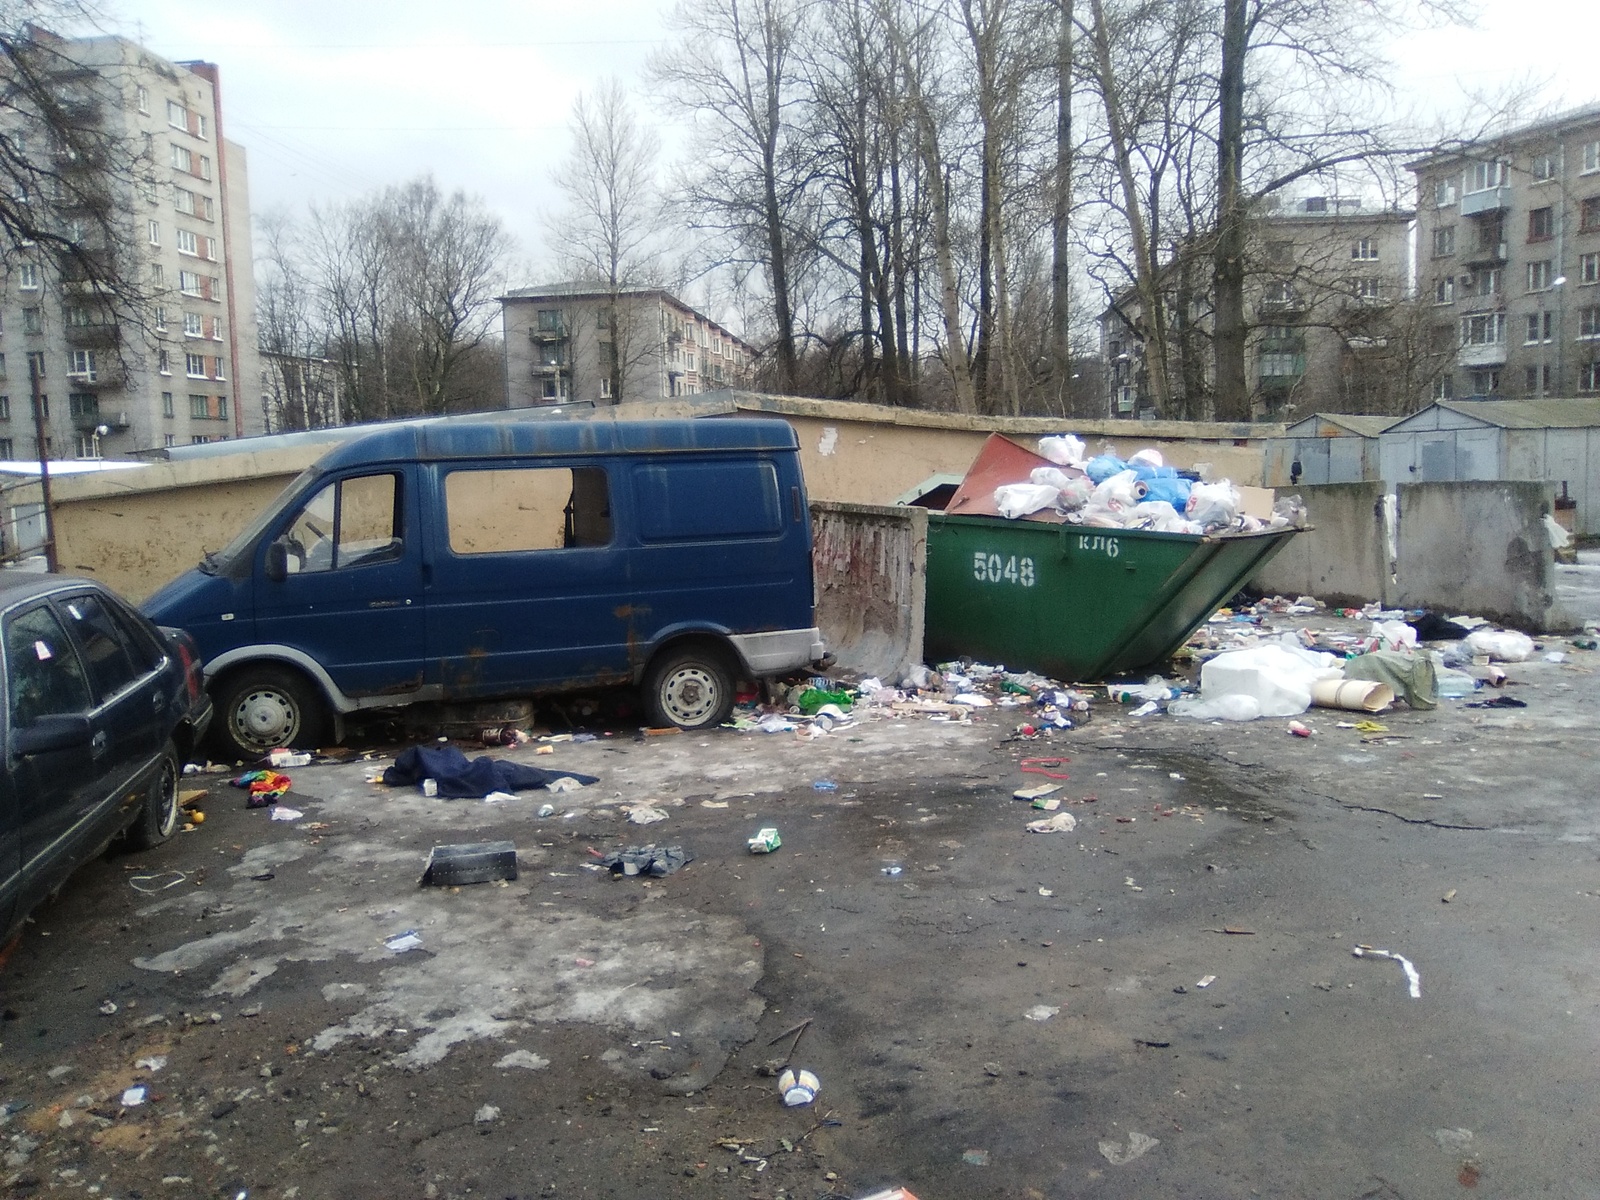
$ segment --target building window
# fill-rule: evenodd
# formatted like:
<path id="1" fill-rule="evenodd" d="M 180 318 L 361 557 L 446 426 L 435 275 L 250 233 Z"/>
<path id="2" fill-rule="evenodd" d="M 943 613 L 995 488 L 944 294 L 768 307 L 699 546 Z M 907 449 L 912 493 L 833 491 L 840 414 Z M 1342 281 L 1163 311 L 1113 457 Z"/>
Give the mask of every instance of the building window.
<path id="1" fill-rule="evenodd" d="M 1453 277 L 1446 277 L 1436 281 L 1434 297 L 1434 303 L 1440 305 L 1453 304 L 1455 297 L 1455 281 Z"/>
<path id="2" fill-rule="evenodd" d="M 1352 246 L 1351 258 L 1355 260 L 1376 261 L 1380 257 L 1376 239 L 1370 238 L 1360 238 Z"/>
<path id="3" fill-rule="evenodd" d="M 568 394 L 567 382 L 564 377 L 547 377 L 542 380 L 541 396 L 545 400 L 562 400 L 567 398 Z"/>
<path id="4" fill-rule="evenodd" d="M 1297 298 L 1293 287 L 1288 281 L 1274 281 L 1266 284 L 1263 290 L 1263 304 L 1270 307 L 1287 307 L 1293 305 Z"/>
<path id="5" fill-rule="evenodd" d="M 210 419 L 211 414 L 208 396 L 199 394 L 190 394 L 188 398 L 190 407 L 190 418 L 195 419 Z"/>
<path id="6" fill-rule="evenodd" d="M 99 416 L 99 404 L 98 399 L 95 395 L 86 393 L 69 393 L 69 410 L 71 417 L 98 420 Z"/>
<path id="7" fill-rule="evenodd" d="M 227 420 L 229 415 L 228 408 L 228 397 L 219 395 L 217 398 L 217 419 L 222 420 Z"/>
<path id="8" fill-rule="evenodd" d="M 97 381 L 97 367 L 95 350 L 88 350 L 76 349 L 71 352 L 69 377 L 77 377 L 89 382 Z"/>
<path id="9" fill-rule="evenodd" d="M 150 111 L 149 106 L 149 96 L 148 89 L 143 86 L 136 86 L 136 103 L 138 111 L 148 115 Z"/>
<path id="10" fill-rule="evenodd" d="M 159 289 L 165 287 L 164 266 L 159 263 L 151 264 L 151 278 L 153 286 Z"/>
<path id="11" fill-rule="evenodd" d="M 37 334 L 42 332 L 42 309 L 35 307 L 23 308 L 23 327 L 25 333 Z"/>
<path id="12" fill-rule="evenodd" d="M 1579 374 L 1579 388 L 1583 391 L 1600 391 L 1600 362 L 1590 362 L 1581 366 Z"/>
<path id="13" fill-rule="evenodd" d="M 1471 371 L 1469 377 L 1472 390 L 1471 394 L 1475 396 L 1493 396 L 1498 394 L 1500 389 L 1500 372 L 1497 368 Z"/>
<path id="14" fill-rule="evenodd" d="M 150 245 L 159 247 L 162 241 L 161 236 L 161 227 L 159 222 L 155 220 L 148 220 L 148 241 Z"/>
<path id="15" fill-rule="evenodd" d="M 1557 159 L 1555 155 L 1550 153 L 1533 156 L 1530 166 L 1530 174 L 1532 182 L 1537 183 L 1547 182 L 1556 178 L 1557 170 Z"/>
<path id="16" fill-rule="evenodd" d="M 170 148 L 171 152 L 171 165 L 174 169 L 193 174 L 193 157 L 189 149 L 173 143 Z"/>
<path id="17" fill-rule="evenodd" d="M 38 265 L 31 263 L 22 263 L 19 267 L 19 287 L 23 290 L 40 290 L 40 279 Z"/>
<path id="18" fill-rule="evenodd" d="M 156 305 L 154 312 L 154 326 L 157 331 L 167 331 L 167 313 L 165 305 Z"/>
<path id="19" fill-rule="evenodd" d="M 538 331 L 548 333 L 561 333 L 563 329 L 562 312 L 558 309 L 539 309 L 536 318 Z"/>
<path id="20" fill-rule="evenodd" d="M 1582 149 L 1582 173 L 1587 174 L 1600 171 L 1600 141 L 1592 141 L 1585 144 Z"/>
<path id="21" fill-rule="evenodd" d="M 209 236 L 204 236 L 199 239 L 201 253 L 204 258 L 211 261 L 216 261 L 216 242 L 214 238 Z"/>
<path id="22" fill-rule="evenodd" d="M 208 181 L 212 178 L 211 169 L 211 159 L 207 156 L 202 155 L 197 157 L 198 161 L 198 174 L 200 178 Z"/>
<path id="23" fill-rule="evenodd" d="M 209 436 L 203 435 L 193 435 L 190 444 L 197 445 L 207 444 L 212 440 Z"/>
<path id="24" fill-rule="evenodd" d="M 1551 285 L 1552 271 L 1552 260 L 1535 260 L 1527 264 L 1527 292 L 1535 292 L 1548 290 Z"/>
<path id="25" fill-rule="evenodd" d="M 1434 229 L 1433 234 L 1433 257 L 1452 256 L 1455 252 L 1455 226 L 1444 226 Z"/>
<path id="26" fill-rule="evenodd" d="M 1589 306 L 1578 311 L 1579 340 L 1593 340 L 1600 339 L 1600 306 Z"/>
<path id="27" fill-rule="evenodd" d="M 189 115 L 187 109 L 182 105 L 170 99 L 167 103 L 167 117 L 170 126 L 187 132 L 189 128 Z"/>
<path id="28" fill-rule="evenodd" d="M 178 212 L 193 216 L 196 211 L 195 194 L 180 187 L 175 189 L 175 207 Z"/>
<path id="29" fill-rule="evenodd" d="M 197 296 L 202 295 L 201 278 L 198 273 L 189 271 L 179 271 L 179 291 L 186 295 Z"/>
<path id="30" fill-rule="evenodd" d="M 0 395 L 0 420 L 7 421 L 11 420 L 11 412 L 9 396 L 5 395 Z"/>
<path id="31" fill-rule="evenodd" d="M 212 359 L 214 366 L 212 377 L 218 380 L 222 380 L 226 379 L 224 359 L 219 356 Z"/>
<path id="32" fill-rule="evenodd" d="M 1502 160 L 1494 160 L 1486 162 L 1473 163 L 1466 173 L 1467 184 L 1465 190 L 1470 193 L 1497 188 L 1505 185 L 1507 173 L 1507 164 Z"/>
<path id="33" fill-rule="evenodd" d="M 1578 282 L 1582 285 L 1592 285 L 1600 282 L 1600 253 L 1587 253 L 1579 256 Z"/>
<path id="34" fill-rule="evenodd" d="M 1466 317 L 1461 320 L 1461 345 L 1490 345 L 1503 344 L 1505 339 L 1505 313 L 1490 313 Z"/>
<path id="35" fill-rule="evenodd" d="M 199 215 L 209 222 L 215 220 L 214 211 L 214 202 L 211 196 L 200 196 L 201 207 L 201 211 Z"/>
<path id="36" fill-rule="evenodd" d="M 609 375 L 603 375 L 600 380 L 599 394 L 602 399 L 609 399 L 612 395 L 612 382 Z"/>
<path id="37" fill-rule="evenodd" d="M 1376 303 L 1380 298 L 1380 280 L 1376 277 L 1361 277 L 1351 280 L 1351 290 L 1354 297 L 1364 303 Z"/>
<path id="38" fill-rule="evenodd" d="M 176 233 L 176 243 L 179 253 L 191 255 L 198 255 L 197 236 L 192 230 L 178 229 Z"/>
<path id="39" fill-rule="evenodd" d="M 223 317 L 212 317 L 210 322 L 211 330 L 211 339 L 218 341 L 223 340 L 224 332 L 224 324 Z"/>
<path id="40" fill-rule="evenodd" d="M 564 349 L 561 342 L 545 342 L 540 344 L 539 351 L 540 366 L 559 366 L 563 364 L 564 358 Z"/>
<path id="41" fill-rule="evenodd" d="M 1437 180 L 1434 185 L 1434 204 L 1437 209 L 1453 205 L 1456 200 L 1456 188 L 1453 180 Z"/>
<path id="42" fill-rule="evenodd" d="M 207 378 L 206 359 L 204 355 L 186 354 L 186 375 L 190 378 Z"/>
<path id="43" fill-rule="evenodd" d="M 50 417 L 49 402 L 48 395 L 41 394 L 37 402 L 30 402 L 30 416 L 39 413 L 45 418 Z"/>
<path id="44" fill-rule="evenodd" d="M 183 315 L 185 336 L 194 337 L 203 337 L 203 319 L 201 314 L 185 311 Z"/>
<path id="45" fill-rule="evenodd" d="M 193 132 L 195 136 L 203 140 L 207 139 L 207 117 L 203 114 L 196 114 Z"/>
<path id="46" fill-rule="evenodd" d="M 165 391 L 161 393 L 162 403 L 162 414 L 164 418 L 173 418 L 175 415 L 173 392 Z"/>
<path id="47" fill-rule="evenodd" d="M 1600 196 L 1584 198 L 1580 203 L 1580 212 L 1579 233 L 1585 233 L 1594 232 L 1600 229 Z"/>
<path id="48" fill-rule="evenodd" d="M 160 349 L 157 353 L 158 372 L 163 375 L 171 375 L 170 355 L 168 350 L 164 349 Z"/>
<path id="49" fill-rule="evenodd" d="M 1543 311 L 1538 313 L 1528 314 L 1526 320 L 1526 332 L 1525 345 L 1547 343 L 1553 341 L 1553 312 Z"/>
<path id="50" fill-rule="evenodd" d="M 1531 210 L 1528 215 L 1528 241 L 1532 242 L 1548 240 L 1554 236 L 1554 207 L 1547 206 Z"/>
<path id="51" fill-rule="evenodd" d="M 168 433 L 163 435 L 164 439 L 163 444 L 165 448 L 170 448 L 176 445 L 176 434 Z"/>
<path id="52" fill-rule="evenodd" d="M 1291 352 L 1273 352 L 1259 355 L 1259 374 L 1264 378 L 1294 377 L 1303 374 L 1303 357 Z"/>
<path id="53" fill-rule="evenodd" d="M 1453 376 L 1446 372 L 1434 380 L 1432 394 L 1433 400 L 1449 400 L 1453 398 Z"/>
<path id="54" fill-rule="evenodd" d="M 1551 366 L 1547 364 L 1529 366 L 1525 368 L 1525 393 L 1531 395 L 1545 395 L 1551 390 L 1552 372 Z"/>
<path id="55" fill-rule="evenodd" d="M 40 351 L 28 352 L 27 358 L 30 378 L 36 377 L 42 379 L 47 378 L 46 360 L 44 352 Z"/>

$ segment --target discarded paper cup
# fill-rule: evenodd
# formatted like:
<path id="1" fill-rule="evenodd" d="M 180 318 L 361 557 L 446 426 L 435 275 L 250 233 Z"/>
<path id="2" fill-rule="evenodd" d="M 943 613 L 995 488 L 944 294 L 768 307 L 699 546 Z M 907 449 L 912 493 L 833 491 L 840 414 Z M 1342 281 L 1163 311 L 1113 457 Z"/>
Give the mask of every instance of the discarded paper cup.
<path id="1" fill-rule="evenodd" d="M 1387 685 L 1373 681 L 1357 680 L 1322 680 L 1313 684 L 1311 690 L 1312 702 L 1315 706 L 1353 711 L 1379 712 L 1388 707 L 1394 700 L 1393 690 Z"/>
<path id="2" fill-rule="evenodd" d="M 792 1068 L 785 1068 L 778 1078 L 778 1088 L 786 1106 L 793 1107 L 805 1106 L 813 1103 L 820 1088 L 820 1082 L 815 1074 L 808 1070 L 803 1069 L 797 1072 Z"/>
<path id="3" fill-rule="evenodd" d="M 422 787 L 422 791 L 425 797 L 436 797 L 438 794 L 438 785 L 436 780 L 430 778 L 423 780 Z"/>

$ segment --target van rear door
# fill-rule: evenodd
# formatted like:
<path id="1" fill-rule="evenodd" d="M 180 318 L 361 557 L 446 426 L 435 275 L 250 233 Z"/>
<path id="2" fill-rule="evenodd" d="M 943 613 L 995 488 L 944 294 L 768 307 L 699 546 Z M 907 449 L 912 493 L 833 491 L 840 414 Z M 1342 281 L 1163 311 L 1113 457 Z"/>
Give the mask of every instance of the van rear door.
<path id="1" fill-rule="evenodd" d="M 255 573 L 256 642 L 294 647 L 316 661 L 347 696 L 403 695 L 424 685 L 425 660 L 422 564 L 414 465 L 334 477 L 319 488 L 259 546 Z M 269 578 L 266 564 L 274 542 L 284 546 L 287 572 L 281 579 Z"/>
<path id="2" fill-rule="evenodd" d="M 613 512 L 617 484 L 607 466 L 580 459 L 565 463 L 541 460 L 445 463 L 432 467 L 435 499 L 427 511 L 438 519 L 430 525 L 429 658 L 438 664 L 445 699 L 525 694 L 535 688 L 630 682 L 630 556 L 618 543 Z"/>

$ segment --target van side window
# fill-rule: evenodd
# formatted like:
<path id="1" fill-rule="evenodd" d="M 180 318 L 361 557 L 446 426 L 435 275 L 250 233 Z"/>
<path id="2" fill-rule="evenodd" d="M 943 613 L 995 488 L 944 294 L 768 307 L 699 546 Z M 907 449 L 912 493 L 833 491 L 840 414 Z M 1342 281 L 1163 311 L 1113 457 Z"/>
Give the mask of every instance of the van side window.
<path id="1" fill-rule="evenodd" d="M 48 607 L 41 605 L 11 619 L 6 626 L 5 649 L 10 714 L 13 729 L 29 728 L 40 716 L 87 713 L 92 706 L 89 690 L 81 665 L 64 629 Z"/>
<path id="2" fill-rule="evenodd" d="M 773 536 L 782 532 L 785 523 L 775 468 L 769 462 L 728 462 L 724 463 L 673 463 L 637 467 L 634 472 L 634 498 L 639 517 L 640 538 L 648 543 L 712 538 Z"/>
<path id="3" fill-rule="evenodd" d="M 346 479 L 323 487 L 307 502 L 284 535 L 289 550 L 288 568 L 291 573 L 314 573 L 390 561 L 399 558 L 403 547 L 399 475 L 387 473 Z"/>
<path id="4" fill-rule="evenodd" d="M 612 523 L 606 472 L 603 468 L 520 467 L 505 469 L 455 469 L 445 476 L 445 506 L 450 551 L 463 555 L 604 546 L 612 541 Z"/>

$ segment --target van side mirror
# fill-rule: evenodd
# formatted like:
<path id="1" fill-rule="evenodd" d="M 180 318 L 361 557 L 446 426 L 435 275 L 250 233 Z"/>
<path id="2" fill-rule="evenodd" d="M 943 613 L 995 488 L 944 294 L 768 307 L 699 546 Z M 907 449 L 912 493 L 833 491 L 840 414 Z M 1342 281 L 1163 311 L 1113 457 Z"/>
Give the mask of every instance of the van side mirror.
<path id="1" fill-rule="evenodd" d="M 283 582 L 288 576 L 288 550 L 285 542 L 280 539 L 269 543 L 266 549 L 264 568 L 266 577 L 273 582 Z"/>
<path id="2" fill-rule="evenodd" d="M 92 736 L 89 717 L 79 714 L 42 715 L 27 727 L 14 731 L 12 738 L 12 753 L 19 757 L 80 748 L 88 745 Z"/>

